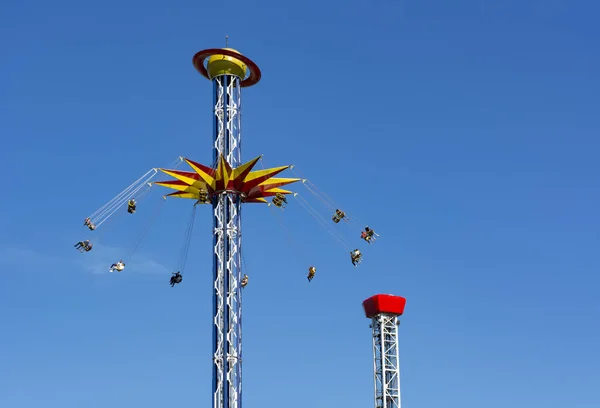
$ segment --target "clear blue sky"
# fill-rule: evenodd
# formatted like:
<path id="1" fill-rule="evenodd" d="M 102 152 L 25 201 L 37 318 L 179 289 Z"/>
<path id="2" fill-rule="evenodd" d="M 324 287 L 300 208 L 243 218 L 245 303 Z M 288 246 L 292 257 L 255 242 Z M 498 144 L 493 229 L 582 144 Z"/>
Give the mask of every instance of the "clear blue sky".
<path id="1" fill-rule="evenodd" d="M 261 84 L 243 92 L 244 159 L 264 154 L 266 166 L 293 164 L 352 214 L 382 234 L 355 270 L 346 251 L 292 202 L 284 214 L 298 246 L 291 248 L 267 207 L 245 207 L 245 257 L 251 281 L 244 293 L 244 402 L 246 407 L 372 407 L 372 361 L 369 323 L 361 310 L 361 300 L 380 292 L 405 296 L 409 301 L 401 325 L 402 401 L 408 408 L 598 407 L 600 316 L 598 297 L 600 102 L 599 5 L 590 0 L 476 0 L 247 2 L 153 1 L 5 1 L 0 7 L 0 167 L 4 176 L 0 206 L 0 406 L 8 408 L 185 407 L 211 406 L 211 223 L 208 207 L 199 213 L 184 282 L 172 290 L 167 281 L 181 247 L 190 201 L 170 201 L 123 274 L 107 274 L 107 267 L 126 252 L 143 226 L 148 205 L 133 217 L 121 213 L 106 229 L 93 252 L 82 256 L 71 245 L 89 236 L 81 220 L 151 167 L 167 166 L 180 154 L 204 163 L 211 160 L 211 85 L 192 68 L 191 58 L 199 49 L 223 46 L 226 33 L 231 45 L 255 60 L 264 72 Z M 308 262 L 318 267 L 317 277 L 310 285 L 305 277 Z M 360 246 L 357 230 L 344 233 Z"/>

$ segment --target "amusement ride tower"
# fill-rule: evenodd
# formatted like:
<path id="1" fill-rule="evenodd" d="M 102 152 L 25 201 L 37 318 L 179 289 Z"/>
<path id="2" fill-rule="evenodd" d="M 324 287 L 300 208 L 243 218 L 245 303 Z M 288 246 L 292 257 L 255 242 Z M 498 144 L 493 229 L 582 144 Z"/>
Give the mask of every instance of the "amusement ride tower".
<path id="1" fill-rule="evenodd" d="M 363 307 L 367 318 L 371 319 L 371 325 L 373 337 L 374 377 L 374 408 L 401 408 L 400 371 L 398 337 L 399 316 L 403 314 L 406 302 L 405 298 L 397 296 L 380 294 L 363 301 Z"/>
<path id="2" fill-rule="evenodd" d="M 281 200 L 284 195 L 293 193 L 278 187 L 301 180 L 297 178 L 274 178 L 275 175 L 291 167 L 287 166 L 251 171 L 261 156 L 242 164 L 241 153 L 241 89 L 257 84 L 261 78 L 261 72 L 255 63 L 232 48 L 202 50 L 194 55 L 193 64 L 200 74 L 213 83 L 213 166 L 206 166 L 188 159 L 184 159 L 194 172 L 159 169 L 177 180 L 154 182 L 177 191 L 166 196 L 192 199 L 196 201 L 195 205 L 204 204 L 212 205 L 213 225 L 213 408 L 241 408 L 242 394 L 242 290 L 246 283 L 242 274 L 241 229 L 241 203 L 268 203 L 267 198 L 274 196 Z"/>

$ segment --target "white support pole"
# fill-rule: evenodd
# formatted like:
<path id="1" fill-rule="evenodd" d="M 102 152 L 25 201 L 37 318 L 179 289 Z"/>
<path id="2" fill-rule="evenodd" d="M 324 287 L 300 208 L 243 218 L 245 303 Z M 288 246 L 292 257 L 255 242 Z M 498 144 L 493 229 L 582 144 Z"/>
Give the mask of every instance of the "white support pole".
<path id="1" fill-rule="evenodd" d="M 374 408 L 401 408 L 400 379 L 399 349 L 398 344 L 398 329 L 399 321 L 396 315 L 382 313 L 373 317 L 371 325 L 373 337 L 374 379 Z"/>

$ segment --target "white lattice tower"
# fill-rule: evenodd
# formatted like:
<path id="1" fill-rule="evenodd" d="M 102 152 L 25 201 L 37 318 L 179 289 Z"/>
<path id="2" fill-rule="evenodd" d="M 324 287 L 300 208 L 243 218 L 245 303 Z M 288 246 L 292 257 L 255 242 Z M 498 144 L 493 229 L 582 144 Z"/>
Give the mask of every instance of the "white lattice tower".
<path id="1" fill-rule="evenodd" d="M 213 214 L 213 384 L 213 408 L 242 408 L 242 305 L 241 208 L 242 201 L 239 191 L 225 189 L 212 198 Z M 241 89 L 255 84 L 260 80 L 261 74 L 255 63 L 235 50 L 228 48 L 221 49 L 209 49 L 198 52 L 193 59 L 193 64 L 199 72 L 213 83 L 213 155 L 216 166 L 218 158 L 222 156 L 234 169 L 241 164 Z"/>
<path id="2" fill-rule="evenodd" d="M 374 408 L 401 408 L 400 373 L 398 334 L 399 321 L 398 317 L 403 314 L 406 301 L 403 297 L 379 294 L 365 300 L 363 304 L 366 316 L 371 319 L 374 366 Z"/>

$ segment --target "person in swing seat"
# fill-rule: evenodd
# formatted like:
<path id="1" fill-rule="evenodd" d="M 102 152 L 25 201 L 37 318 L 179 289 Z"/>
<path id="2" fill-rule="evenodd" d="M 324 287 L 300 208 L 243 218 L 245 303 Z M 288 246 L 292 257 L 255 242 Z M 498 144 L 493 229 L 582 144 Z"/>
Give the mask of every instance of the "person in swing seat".
<path id="1" fill-rule="evenodd" d="M 352 264 L 356 267 L 361 261 L 362 255 L 359 249 L 355 249 L 355 250 L 351 252 L 351 256 Z"/>
<path id="2" fill-rule="evenodd" d="M 125 263 L 121 260 L 119 262 L 112 264 L 109 270 L 111 273 L 115 271 L 119 272 L 123 271 L 125 267 Z"/>
<path id="3" fill-rule="evenodd" d="M 133 198 L 128 201 L 128 207 L 127 209 L 128 213 L 132 214 L 135 213 L 136 209 L 136 202 Z"/>
<path id="4" fill-rule="evenodd" d="M 90 218 L 86 218 L 84 221 L 84 226 L 86 226 L 92 231 L 96 229 L 96 226 L 92 223 Z"/>
<path id="5" fill-rule="evenodd" d="M 310 283 L 314 277 L 316 273 L 316 268 L 314 266 L 310 266 L 309 268 L 309 272 L 307 278 Z"/>
<path id="6" fill-rule="evenodd" d="M 199 192 L 199 201 L 200 203 L 204 203 L 208 202 L 208 193 L 206 190 L 202 189 L 200 189 Z"/>
<path id="7" fill-rule="evenodd" d="M 375 231 L 367 226 L 366 226 L 364 231 L 369 238 L 369 239 L 374 241 L 376 236 L 377 238 L 379 235 L 375 233 Z"/>
<path id="8" fill-rule="evenodd" d="M 333 222 L 335 223 L 339 223 L 341 220 L 345 218 L 345 216 L 346 216 L 344 212 L 336 208 L 335 213 L 332 217 Z"/>
<path id="9" fill-rule="evenodd" d="M 276 206 L 280 208 L 285 208 L 285 205 L 283 204 L 287 204 L 287 201 L 285 197 L 282 193 L 276 193 L 275 197 L 272 199 L 272 203 Z"/>
<path id="10" fill-rule="evenodd" d="M 86 241 L 81 241 L 73 246 L 81 252 L 85 251 L 88 252 L 92 249 L 92 245 L 89 240 L 84 240 Z"/>
<path id="11" fill-rule="evenodd" d="M 174 272 L 171 277 L 170 280 L 171 287 L 174 287 L 175 284 L 178 284 L 182 282 L 182 276 L 180 272 L 178 271 L 176 272 Z"/>

